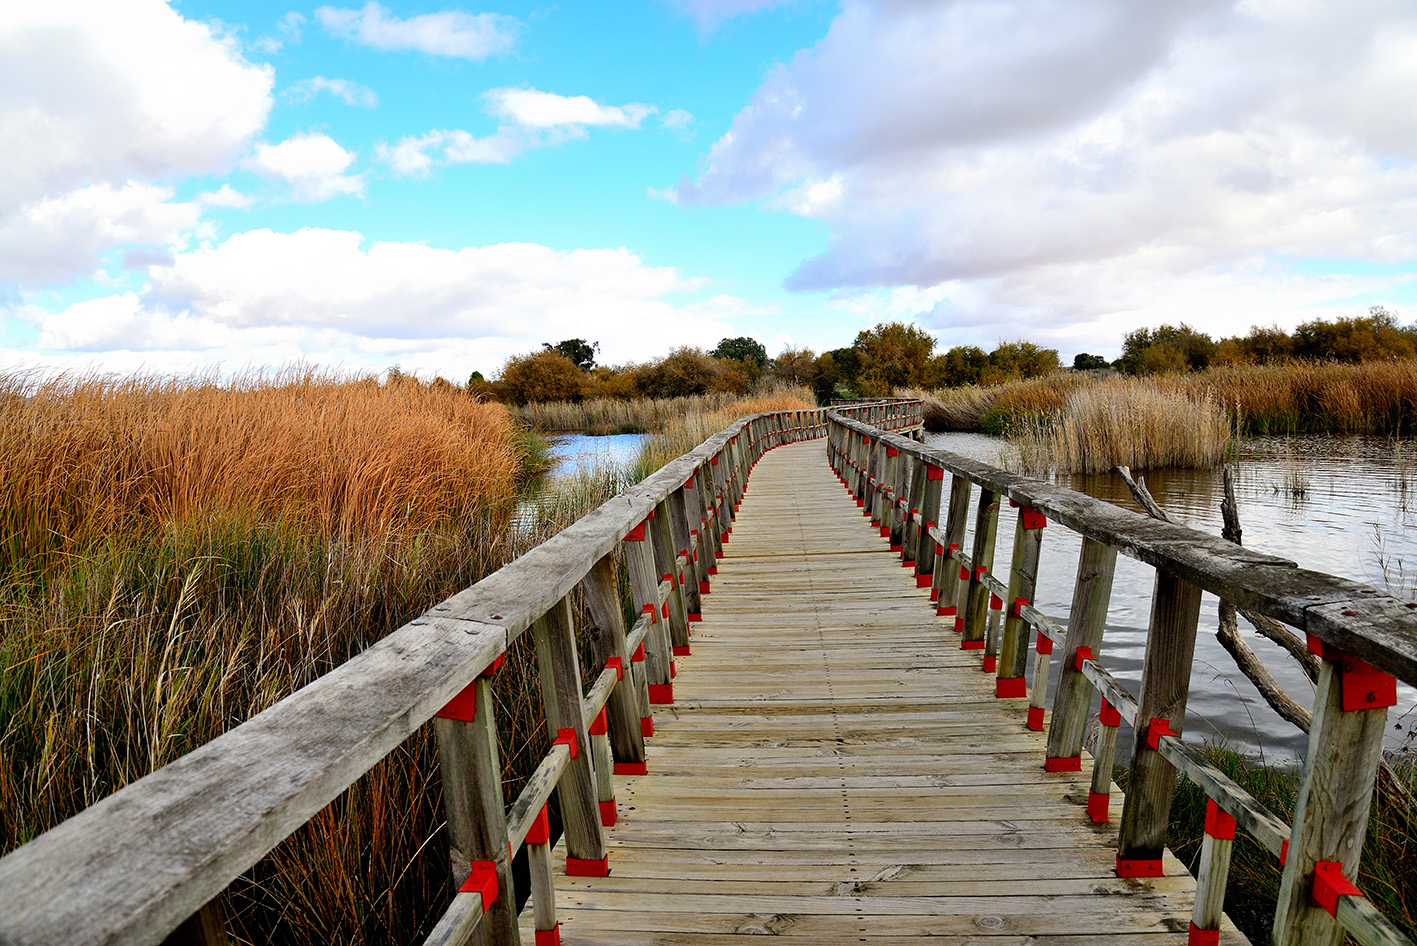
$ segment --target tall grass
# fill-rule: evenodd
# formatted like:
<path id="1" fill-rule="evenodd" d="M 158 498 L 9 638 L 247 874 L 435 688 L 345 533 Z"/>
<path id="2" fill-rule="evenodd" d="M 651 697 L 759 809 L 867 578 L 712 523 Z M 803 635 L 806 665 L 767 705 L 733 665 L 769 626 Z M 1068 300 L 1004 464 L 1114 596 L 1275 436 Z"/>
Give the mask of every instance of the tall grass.
<path id="1" fill-rule="evenodd" d="M 729 408 L 746 399 L 740 395 L 720 393 L 680 397 L 623 399 L 599 398 L 576 401 L 533 402 L 509 408 L 515 418 L 528 427 L 545 432 L 579 432 L 594 435 L 656 432 L 688 413 L 699 413 Z"/>
<path id="2" fill-rule="evenodd" d="M 675 417 L 659 432 L 646 437 L 635 463 L 635 478 L 642 478 L 671 460 L 693 449 L 714 433 L 718 432 L 743 416 L 770 411 L 816 409 L 815 396 L 809 388 L 797 386 L 780 386 L 756 396 L 741 397 L 719 404 L 716 399 L 694 399 L 687 409 Z"/>
<path id="3" fill-rule="evenodd" d="M 0 850 L 10 850 L 121 787 L 240 723 L 349 658 L 433 603 L 500 565 L 511 552 L 507 529 L 522 475 L 524 441 L 507 412 L 449 388 L 353 381 L 301 370 L 270 380 L 55 378 L 0 374 L 0 657 Z M 448 896 L 435 754 L 426 733 L 418 733 L 233 886 L 227 897 L 234 935 L 243 942 L 381 942 L 423 930 Z M 504 758 L 509 776 L 539 756 L 534 667 L 528 662 L 498 678 Z"/>
<path id="4" fill-rule="evenodd" d="M 1409 937 L 1417 937 L 1417 877 L 1410 868 L 1417 853 L 1417 816 L 1400 790 L 1417 791 L 1417 760 L 1403 755 L 1392 765 L 1400 787 L 1381 786 L 1374 796 L 1357 883 L 1374 905 L 1400 926 Z M 1245 834 L 1237 832 L 1226 899 L 1226 912 L 1256 946 L 1268 943 L 1282 870 L 1279 860 Z M 1270 766 L 1223 746 L 1206 746 L 1208 759 L 1284 822 L 1291 823 L 1300 775 L 1299 770 Z M 1167 845 L 1193 872 L 1197 870 L 1203 834 L 1207 797 L 1202 789 L 1184 777 L 1179 779 L 1172 805 Z M 1127 769 L 1118 769 L 1118 782 L 1125 788 Z"/>
<path id="5" fill-rule="evenodd" d="M 1017 447 L 1021 466 L 1031 472 L 1097 473 L 1121 464 L 1140 470 L 1168 467 L 1208 467 L 1218 465 L 1226 456 L 1232 440 L 1232 425 L 1224 410 L 1209 396 L 1193 398 L 1160 390 L 1139 379 L 1115 378 L 1070 391 L 1060 409 L 1016 424 L 1006 435 Z"/>

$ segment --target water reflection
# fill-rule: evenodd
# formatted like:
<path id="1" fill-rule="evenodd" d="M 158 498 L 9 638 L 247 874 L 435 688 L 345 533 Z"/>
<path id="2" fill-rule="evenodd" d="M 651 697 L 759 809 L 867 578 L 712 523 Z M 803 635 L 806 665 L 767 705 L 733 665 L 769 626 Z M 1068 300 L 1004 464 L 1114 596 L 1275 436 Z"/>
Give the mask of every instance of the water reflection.
<path id="1" fill-rule="evenodd" d="M 1372 436 L 1252 438 L 1243 442 L 1237 457 L 1237 498 L 1246 546 L 1291 559 L 1301 566 L 1368 583 L 1406 598 L 1417 597 L 1417 538 L 1411 494 L 1416 487 L 1411 446 Z M 1221 737 L 1277 763 L 1291 761 L 1304 752 L 1306 737 L 1271 710 L 1216 640 L 1217 600 L 1207 593 L 1203 603 L 1185 731 L 1192 737 Z M 1138 692 L 1155 571 L 1141 563 L 1120 556 L 1104 648 L 1106 667 Z M 1220 471 L 1160 470 L 1145 475 L 1148 488 L 1175 521 L 1211 534 L 1220 534 L 1223 487 Z M 1050 528 L 1045 535 L 1037 595 L 1041 610 L 1066 620 L 1081 538 L 1064 528 Z M 1241 632 L 1287 690 L 1305 706 L 1312 703 L 1313 686 L 1286 652 L 1256 633 L 1241 619 Z M 985 434 L 930 434 L 926 443 L 995 465 L 1008 457 L 1006 444 Z M 1110 474 L 1053 477 L 1062 485 L 1137 511 L 1121 476 Z M 1407 743 L 1417 691 L 1400 685 L 1399 704 L 1389 715 L 1389 747 Z M 996 564 L 1004 569 L 1013 538 L 1014 516 L 1000 514 Z"/>

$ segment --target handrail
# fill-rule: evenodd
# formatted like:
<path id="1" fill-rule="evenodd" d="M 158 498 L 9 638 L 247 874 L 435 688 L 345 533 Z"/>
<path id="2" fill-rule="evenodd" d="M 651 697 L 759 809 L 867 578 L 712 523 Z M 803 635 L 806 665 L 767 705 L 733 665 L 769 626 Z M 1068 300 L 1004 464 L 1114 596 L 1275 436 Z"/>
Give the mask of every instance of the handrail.
<path id="1" fill-rule="evenodd" d="M 938 616 L 954 616 L 963 649 L 982 651 L 983 669 L 995 673 L 998 698 L 1029 698 L 1028 728 L 1042 731 L 1054 645 L 1064 648 L 1043 761 L 1048 771 L 1079 771 L 1083 732 L 1095 688 L 1103 696 L 1087 816 L 1094 822 L 1109 821 L 1108 801 L 1118 726 L 1126 719 L 1133 729 L 1134 751 L 1118 846 L 1117 869 L 1120 876 L 1159 876 L 1175 774 L 1182 770 L 1207 793 L 1209 803 L 1190 942 L 1217 942 L 1235 828 L 1246 830 L 1285 865 L 1273 935 L 1276 944 L 1337 943 L 1345 931 L 1364 945 L 1410 942 L 1353 887 L 1379 760 L 1387 708 L 1395 702 L 1395 678 L 1417 684 L 1417 604 L 1177 525 L 1151 519 L 1067 489 L 937 450 L 830 410 L 828 463 L 906 563 L 914 563 L 918 587 L 929 586 Z M 1293 827 L 1282 822 L 1181 739 L 1202 589 L 1305 631 L 1310 650 L 1322 658 L 1305 766 Z M 1099 661 L 1117 552 L 1154 566 L 1157 576 L 1140 694 L 1134 698 Z M 1066 628 L 1032 605 L 1043 528 L 1052 519 L 1083 536 L 1071 613 Z M 999 502 L 1005 497 L 1020 510 L 1006 584 L 992 573 Z M 979 492 L 971 553 L 962 550 L 973 487 Z M 1025 678 L 1030 630 L 1037 630 L 1032 692 Z M 945 473 L 952 475 L 948 503 L 943 496 Z"/>
<path id="2" fill-rule="evenodd" d="M 651 703 L 672 701 L 672 665 L 720 557 L 752 466 L 764 452 L 781 444 L 825 435 L 826 410 L 776 411 L 742 418 L 496 572 L 438 604 L 348 661 L 239 726 L 102 800 L 0 859 L 0 944 L 157 944 L 432 718 L 438 739 L 455 883 L 462 888 L 432 942 L 464 942 L 481 922 L 493 922 L 493 936 L 511 936 L 516 919 L 510 891 L 509 841 L 526 844 L 545 869 L 545 844 L 530 841 L 546 796 L 559 790 L 571 868 L 592 869 L 605 858 L 600 822 L 614 814 L 612 769 L 643 772 Z M 509 816 L 502 795 L 490 682 L 512 642 L 530 628 L 536 640 L 548 726 L 558 738 Z M 597 625 L 598 673 L 585 700 L 567 596 L 580 585 Z M 866 403 L 847 412 L 894 429 L 920 428 L 920 401 Z M 625 634 L 614 568 L 618 552 L 629 569 L 639 621 Z M 538 924 L 547 922 L 549 869 L 532 873 Z"/>

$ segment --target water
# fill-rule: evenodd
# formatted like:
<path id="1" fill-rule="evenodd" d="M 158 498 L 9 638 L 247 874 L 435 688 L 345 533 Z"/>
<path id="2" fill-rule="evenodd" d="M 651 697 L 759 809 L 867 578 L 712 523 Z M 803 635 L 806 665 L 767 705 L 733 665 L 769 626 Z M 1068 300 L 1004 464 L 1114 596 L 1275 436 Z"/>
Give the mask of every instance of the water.
<path id="1" fill-rule="evenodd" d="M 1409 599 L 1417 595 L 1417 484 L 1410 451 L 1402 454 L 1389 438 L 1358 436 L 1252 438 L 1243 442 L 1238 456 L 1236 492 L 1245 546 L 1296 561 L 1300 566 L 1360 581 Z M 1291 763 L 1303 753 L 1308 738 L 1273 712 L 1216 640 L 1217 598 L 1204 595 L 1186 723 L 1187 741 L 1221 738 L 1277 764 Z M 1138 693 L 1155 570 L 1132 559 L 1119 557 L 1102 657 L 1105 666 Z M 1145 475 L 1152 495 L 1177 522 L 1210 534 L 1220 534 L 1223 487 L 1220 471 L 1160 470 Z M 1066 621 L 1081 540 L 1074 532 L 1051 524 L 1044 536 L 1036 603 L 1046 614 Z M 1241 633 L 1291 695 L 1308 707 L 1315 689 L 1287 652 L 1256 634 L 1242 618 Z M 927 444 L 999 466 L 1005 445 L 999 439 L 979 434 L 940 433 L 927 436 Z M 1110 474 L 1054 477 L 1060 485 L 1136 510 L 1122 477 Z M 1417 690 L 1399 685 L 1399 705 L 1389 712 L 1389 748 L 1405 746 L 1416 718 Z M 1006 568 L 1016 520 L 1001 511 L 996 549 L 996 568 Z"/>
<path id="2" fill-rule="evenodd" d="M 601 436 L 594 436 L 582 434 L 556 435 L 551 439 L 551 454 L 558 462 L 549 473 L 553 479 L 574 471 L 578 466 L 591 465 L 606 465 L 625 466 L 634 460 L 643 441 L 643 434 L 620 434 Z"/>

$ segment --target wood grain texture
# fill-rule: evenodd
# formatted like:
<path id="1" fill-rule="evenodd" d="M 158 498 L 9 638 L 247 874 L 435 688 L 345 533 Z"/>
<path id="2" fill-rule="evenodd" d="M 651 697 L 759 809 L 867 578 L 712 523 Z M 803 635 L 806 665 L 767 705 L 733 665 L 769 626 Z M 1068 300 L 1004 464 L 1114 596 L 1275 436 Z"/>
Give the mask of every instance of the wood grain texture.
<path id="1" fill-rule="evenodd" d="M 992 677 L 979 672 L 978 656 L 960 651 L 951 618 L 934 618 L 927 596 L 822 462 L 820 443 L 773 449 L 756 467 L 689 656 L 680 658 L 674 706 L 656 707 L 648 775 L 616 779 L 620 821 L 606 830 L 610 877 L 556 877 L 557 911 L 564 943 L 739 943 L 747 936 L 794 935 L 801 942 L 866 942 L 879 946 L 929 934 L 953 943 L 1185 944 L 1195 885 L 1181 864 L 1167 854 L 1163 878 L 1118 879 L 1113 868 L 1116 827 L 1091 824 L 1084 813 L 1091 772 L 1051 773 L 1043 770 L 1044 736 L 1024 729 L 1025 705 L 993 697 Z M 1221 943 L 1246 942 L 1226 921 Z M 521 920 L 529 938 L 533 916 L 527 910 Z"/>

